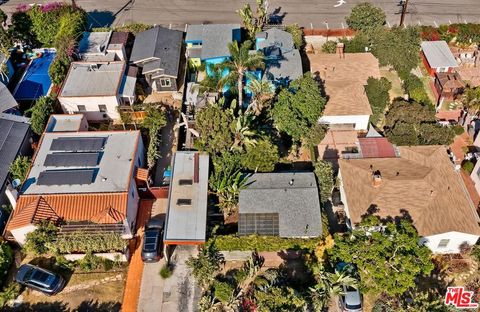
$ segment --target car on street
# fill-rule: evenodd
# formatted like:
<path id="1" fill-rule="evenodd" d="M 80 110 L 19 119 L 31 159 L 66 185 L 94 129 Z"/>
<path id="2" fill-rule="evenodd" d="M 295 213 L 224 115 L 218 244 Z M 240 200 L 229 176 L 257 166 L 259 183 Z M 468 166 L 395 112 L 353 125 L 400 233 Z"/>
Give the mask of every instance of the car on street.
<path id="1" fill-rule="evenodd" d="M 162 255 L 163 243 L 163 235 L 164 221 L 157 219 L 150 219 L 147 223 L 145 227 L 141 256 L 144 262 L 155 262 L 159 261 Z"/>
<path id="2" fill-rule="evenodd" d="M 41 292 L 48 295 L 54 295 L 61 291 L 65 285 L 65 279 L 60 275 L 34 265 L 26 264 L 21 265 L 15 276 L 15 281 L 22 285 L 33 289 Z"/>

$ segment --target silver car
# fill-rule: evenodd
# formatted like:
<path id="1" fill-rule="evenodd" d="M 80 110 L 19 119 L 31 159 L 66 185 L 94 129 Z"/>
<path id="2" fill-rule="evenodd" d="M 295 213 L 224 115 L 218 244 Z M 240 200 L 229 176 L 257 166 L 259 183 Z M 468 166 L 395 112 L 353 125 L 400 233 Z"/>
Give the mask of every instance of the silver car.
<path id="1" fill-rule="evenodd" d="M 349 287 L 343 286 L 344 292 L 344 294 L 340 296 L 339 303 L 340 308 L 341 310 L 339 311 L 348 312 L 362 312 L 362 297 L 358 289 L 356 289 Z"/>

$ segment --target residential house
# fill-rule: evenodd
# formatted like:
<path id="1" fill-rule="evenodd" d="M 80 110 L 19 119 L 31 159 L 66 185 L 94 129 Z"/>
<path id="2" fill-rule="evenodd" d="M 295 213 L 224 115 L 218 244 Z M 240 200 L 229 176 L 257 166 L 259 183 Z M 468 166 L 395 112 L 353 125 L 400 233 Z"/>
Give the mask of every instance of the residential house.
<path id="1" fill-rule="evenodd" d="M 108 32 L 84 32 L 81 40 L 78 45 L 79 55 L 83 61 L 92 62 L 102 62 L 123 61 L 128 60 L 126 48 L 129 40 L 129 33 L 125 32 L 116 32 L 110 31 Z"/>
<path id="2" fill-rule="evenodd" d="M 290 33 L 277 28 L 271 28 L 271 29 L 261 32 L 256 35 L 256 39 L 255 46 L 256 50 L 260 50 L 265 56 L 265 70 L 264 75 L 271 81 L 278 85 L 288 85 L 290 81 L 300 77 L 303 75 L 303 71 L 301 58 L 299 50 L 295 48 L 292 36 Z"/>
<path id="3" fill-rule="evenodd" d="M 13 112 L 18 108 L 18 104 L 11 93 L 7 86 L 2 83 L 0 83 L 0 113 L 9 113 Z"/>
<path id="4" fill-rule="evenodd" d="M 58 126 L 63 123 L 61 115 L 56 115 L 55 126 L 47 126 L 47 131 L 43 134 L 38 148 L 33 159 L 31 169 L 22 187 L 15 209 L 10 218 L 4 236 L 21 244 L 25 243 L 26 235 L 37 227 L 38 223 L 45 220 L 54 222 L 61 227 L 61 231 L 67 232 L 71 230 L 112 231 L 120 234 L 125 238 L 132 238 L 134 230 L 139 202 L 136 179 L 137 172 L 141 172 L 145 164 L 144 157 L 145 153 L 140 131 L 99 131 L 95 132 L 81 131 L 63 131 L 68 129 L 74 130 L 76 126 L 66 129 Z M 64 118 L 71 119 L 71 115 Z"/>
<path id="5" fill-rule="evenodd" d="M 118 108 L 122 106 L 129 106 L 133 104 L 135 99 L 136 72 L 134 68 L 128 68 L 126 62 L 122 61 L 116 62 L 73 62 L 70 67 L 68 73 L 58 97 L 63 110 L 67 114 L 83 113 L 89 121 L 116 120 L 120 118 Z"/>
<path id="6" fill-rule="evenodd" d="M 448 156 L 446 148 L 442 146 L 398 146 L 399 157 L 383 158 L 339 159 L 339 168 L 340 193 L 346 216 L 350 227 L 357 227 L 363 217 L 373 213 L 383 218 L 401 218 L 410 219 L 421 237 L 420 243 L 425 244 L 435 253 L 458 253 L 463 242 L 474 246 L 480 236 L 479 219 L 460 176 L 455 170 Z"/>
<path id="7" fill-rule="evenodd" d="M 181 64 L 183 32 L 160 27 L 155 27 L 139 33 L 136 36 L 130 60 L 134 64 L 142 69 L 142 73 L 153 90 L 159 92 L 175 92 L 179 90 L 183 83 L 183 76 Z"/>
<path id="8" fill-rule="evenodd" d="M 422 52 L 421 54 L 422 60 L 430 76 L 434 77 L 436 73 L 443 73 L 447 72 L 449 73 L 453 72 L 453 69 L 457 68 L 458 64 L 448 46 L 447 42 L 443 41 L 425 41 L 421 43 Z"/>
<path id="9" fill-rule="evenodd" d="M 480 60 L 478 47 L 472 48 L 466 48 L 450 47 L 451 51 L 457 62 L 459 66 L 456 70 L 464 82 L 471 87 L 475 87 L 480 86 Z"/>
<path id="10" fill-rule="evenodd" d="M 248 177 L 247 187 L 239 192 L 239 212 L 238 235 L 248 235 L 253 234 L 279 236 L 288 238 L 295 237 L 310 238 L 322 235 L 322 226 L 319 193 L 314 173 L 310 172 L 282 172 L 278 173 L 256 173 Z"/>
<path id="11" fill-rule="evenodd" d="M 338 54 L 314 54 L 309 55 L 311 70 L 323 83 L 328 100 L 322 116 L 318 122 L 329 125 L 332 128 L 346 130 L 368 130 L 369 120 L 372 111 L 368 99 L 365 92 L 365 86 L 369 77 L 380 78 L 379 64 L 377 59 L 370 53 L 350 53 L 344 54 L 341 50 Z"/>
<path id="12" fill-rule="evenodd" d="M 461 78 L 459 74 L 455 72 L 449 73 L 443 72 L 441 73 L 435 73 L 434 88 L 434 92 L 437 96 L 437 101 L 441 103 L 444 99 L 449 100 L 455 100 L 459 94 L 463 92 L 465 85 Z"/>
<path id="13" fill-rule="evenodd" d="M 208 188 L 209 158 L 208 154 L 194 151 L 177 151 L 173 158 L 172 171 L 172 178 L 169 189 L 168 203 L 164 235 L 164 241 L 165 245 L 180 245 L 188 244 L 195 245 L 205 243 L 206 239 L 207 206 L 208 200 Z"/>
<path id="14" fill-rule="evenodd" d="M 215 65 L 221 63 L 231 56 L 228 47 L 229 43 L 234 41 L 241 42 L 241 29 L 240 24 L 203 24 L 201 25 L 188 25 L 185 41 L 187 45 L 187 54 L 190 64 L 197 67 L 203 62 L 206 64 L 206 70 L 208 75 L 210 73 L 209 64 Z"/>
<path id="15" fill-rule="evenodd" d="M 29 119 L 24 117 L 8 114 L 0 114 L 0 207 L 10 204 L 15 207 L 17 195 L 18 194 L 16 189 L 19 185 L 19 181 L 13 182 L 12 176 L 9 173 L 9 169 L 14 160 L 19 156 L 27 156 L 31 154 L 31 133 Z M 0 210 L 0 230 L 3 230 L 7 217 L 2 207 Z"/>

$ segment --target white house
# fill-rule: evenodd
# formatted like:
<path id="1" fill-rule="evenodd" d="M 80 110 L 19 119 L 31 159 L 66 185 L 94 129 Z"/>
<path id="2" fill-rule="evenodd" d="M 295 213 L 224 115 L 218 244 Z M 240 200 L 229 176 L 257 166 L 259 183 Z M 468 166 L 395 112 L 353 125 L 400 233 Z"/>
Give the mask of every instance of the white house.
<path id="1" fill-rule="evenodd" d="M 473 245 L 478 241 L 480 234 L 479 218 L 460 176 L 454 169 L 444 146 L 414 146 L 412 147 L 398 147 L 400 157 L 382 158 L 345 159 L 339 160 L 340 173 L 339 174 L 341 199 L 351 227 L 355 227 L 366 214 L 373 213 L 383 218 L 388 217 L 402 217 L 411 219 L 421 238 L 419 243 L 426 245 L 435 253 L 458 253 L 461 245 L 465 243 Z"/>
<path id="2" fill-rule="evenodd" d="M 336 125 L 336 127 L 359 130 L 367 130 L 370 116 L 372 112 L 364 87 L 367 83 L 369 77 L 379 78 L 380 74 L 378 60 L 370 53 L 351 53 L 345 54 L 341 51 L 336 54 L 326 54 L 310 55 L 311 71 L 313 73 L 322 80 L 328 100 L 323 115 L 318 122 L 330 125 Z"/>
<path id="3" fill-rule="evenodd" d="M 62 120 L 62 115 L 55 115 L 54 121 L 51 117 L 47 130 L 42 136 L 40 145 L 34 157 L 30 171 L 22 187 L 14 210 L 7 224 L 5 236 L 21 244 L 25 242 L 26 234 L 34 230 L 39 222 L 43 220 L 57 221 L 65 233 L 79 228 L 94 231 L 112 231 L 121 235 L 125 238 L 132 238 L 140 199 L 137 189 L 137 172 L 141 172 L 145 164 L 143 143 L 139 131 L 126 131 L 94 132 L 82 131 L 83 120 L 65 115 L 66 120 Z"/>
<path id="4" fill-rule="evenodd" d="M 135 100 L 136 71 L 127 69 L 126 62 L 122 61 L 114 62 L 74 62 L 72 63 L 58 98 L 63 110 L 67 114 L 83 113 L 89 121 L 116 120 L 120 118 L 118 111 L 118 106 L 132 105 Z"/>

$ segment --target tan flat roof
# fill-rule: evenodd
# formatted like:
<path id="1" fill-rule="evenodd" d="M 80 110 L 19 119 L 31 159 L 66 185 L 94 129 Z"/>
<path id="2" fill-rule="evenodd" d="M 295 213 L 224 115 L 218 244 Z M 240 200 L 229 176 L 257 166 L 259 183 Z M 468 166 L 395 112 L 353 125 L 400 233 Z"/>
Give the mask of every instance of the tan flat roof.
<path id="1" fill-rule="evenodd" d="M 325 89 L 328 99 L 323 116 L 367 115 L 373 114 L 364 89 L 369 77 L 379 78 L 380 74 L 378 60 L 370 53 L 345 53 L 343 59 L 337 54 L 309 54 L 311 72 L 319 75 L 321 79 L 325 81 Z"/>

